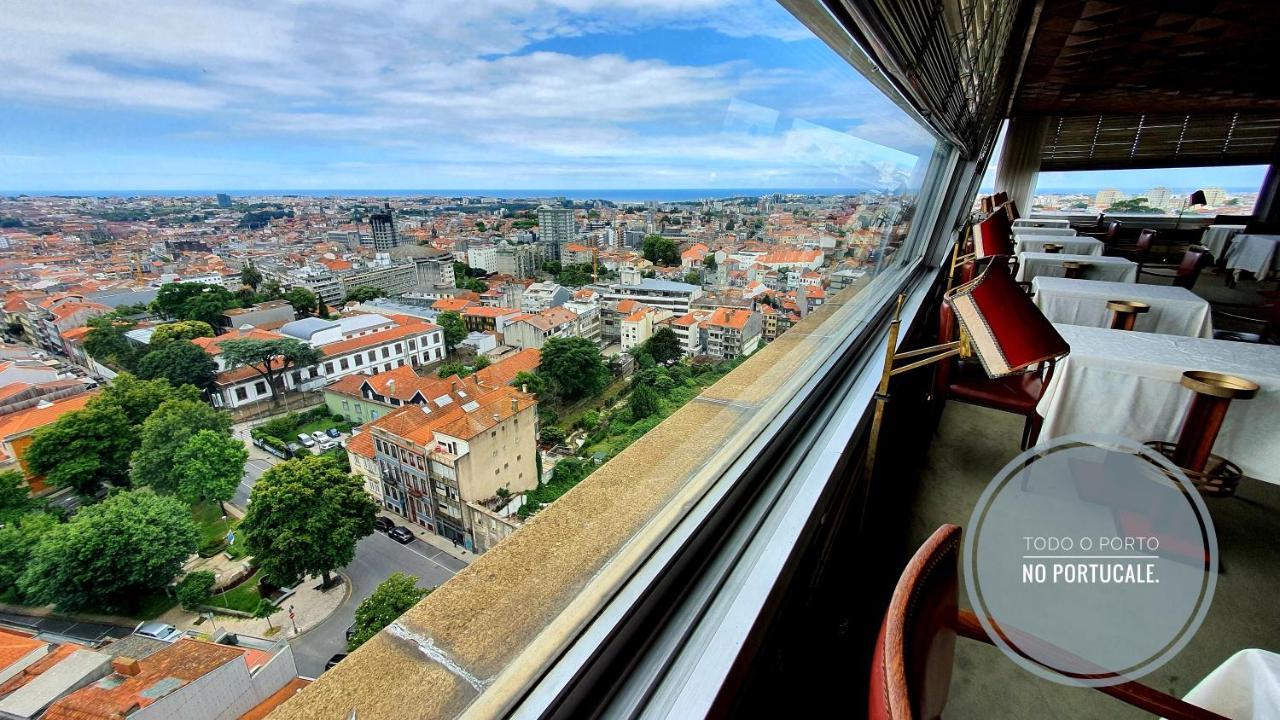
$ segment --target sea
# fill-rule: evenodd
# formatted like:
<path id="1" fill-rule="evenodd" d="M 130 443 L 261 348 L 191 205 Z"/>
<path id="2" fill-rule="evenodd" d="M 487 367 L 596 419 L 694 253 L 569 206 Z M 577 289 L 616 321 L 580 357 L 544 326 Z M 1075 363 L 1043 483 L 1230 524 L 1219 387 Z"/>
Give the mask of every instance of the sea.
<path id="1" fill-rule="evenodd" d="M 494 197 L 506 200 L 559 198 L 578 201 L 602 200 L 617 203 L 642 202 L 683 202 L 740 197 L 755 197 L 774 194 L 825 195 L 856 194 L 867 190 L 860 188 L 668 188 L 664 189 L 270 189 L 246 190 L 83 190 L 25 192 L 6 191 L 0 194 L 11 197 L 19 195 L 61 197 L 211 197 L 221 192 L 234 197 L 280 197 L 285 196 L 355 198 L 430 197 Z"/>

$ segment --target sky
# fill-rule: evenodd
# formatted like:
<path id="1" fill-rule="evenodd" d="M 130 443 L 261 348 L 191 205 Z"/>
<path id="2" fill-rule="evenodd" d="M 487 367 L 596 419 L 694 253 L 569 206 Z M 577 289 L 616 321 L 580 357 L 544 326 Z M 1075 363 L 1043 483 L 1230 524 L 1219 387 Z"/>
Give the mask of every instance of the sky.
<path id="1" fill-rule="evenodd" d="M 118 190 L 664 188 L 893 188 L 917 182 L 936 141 L 775 2 L 768 0 L 393 0 L 279 0 L 268 3 L 228 0 L 176 3 L 171 0 L 44 0 L 8 4 L 0 20 L 0 192 L 114 191 Z"/>

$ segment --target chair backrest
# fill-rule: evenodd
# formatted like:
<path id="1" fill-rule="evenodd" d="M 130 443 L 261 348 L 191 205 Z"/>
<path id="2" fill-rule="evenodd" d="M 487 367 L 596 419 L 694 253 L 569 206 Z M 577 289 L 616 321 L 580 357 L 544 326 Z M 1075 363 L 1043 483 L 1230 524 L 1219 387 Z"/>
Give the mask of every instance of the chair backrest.
<path id="1" fill-rule="evenodd" d="M 1105 235 L 1103 239 L 1104 242 L 1113 242 L 1118 239 L 1122 228 L 1122 223 L 1119 221 L 1111 221 L 1107 223 Z"/>
<path id="2" fill-rule="evenodd" d="M 1001 191 L 993 194 L 992 198 L 995 205 L 999 206 L 1009 201 L 1009 197 L 1007 192 Z"/>
<path id="3" fill-rule="evenodd" d="M 1015 201 L 1009 200 L 1003 204 L 1011 223 L 1021 217 Z"/>
<path id="4" fill-rule="evenodd" d="M 943 524 L 917 551 L 903 572 L 895 589 L 876 643 L 868 699 L 868 717 L 872 720 L 934 720 L 940 717 L 947 701 L 954 657 L 957 618 L 958 562 L 961 527 Z"/>
<path id="5" fill-rule="evenodd" d="M 1185 252 L 1182 260 L 1176 271 L 1173 281 L 1174 286 L 1192 289 L 1198 279 L 1201 270 L 1213 263 L 1213 256 L 1206 249 L 1193 246 Z"/>
<path id="6" fill-rule="evenodd" d="M 1143 229 L 1140 233 L 1136 245 L 1136 250 L 1138 258 L 1145 258 L 1148 254 L 1154 241 L 1159 234 L 1155 229 Z"/>

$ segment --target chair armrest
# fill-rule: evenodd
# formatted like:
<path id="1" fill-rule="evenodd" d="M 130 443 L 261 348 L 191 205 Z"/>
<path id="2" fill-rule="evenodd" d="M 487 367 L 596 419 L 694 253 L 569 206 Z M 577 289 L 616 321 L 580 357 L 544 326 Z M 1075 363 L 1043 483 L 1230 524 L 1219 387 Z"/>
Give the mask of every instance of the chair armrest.
<path id="1" fill-rule="evenodd" d="M 1269 324 L 1269 320 L 1250 317 L 1222 311 L 1215 308 L 1212 311 L 1213 315 L 1227 318 L 1235 321 L 1264 326 Z"/>
<path id="2" fill-rule="evenodd" d="M 1225 717 L 1186 702 L 1173 696 L 1133 681 L 1094 688 L 1127 704 L 1169 720 L 1230 720 Z M 976 615 L 969 610 L 959 609 L 956 630 L 959 635 L 990 644 L 994 643 Z M 1020 644 L 1036 643 L 1040 648 L 1069 657 L 1065 652 L 1036 638 L 1016 633 L 1010 633 L 1005 629 L 998 629 L 1002 635 L 1016 634 Z"/>
<path id="3" fill-rule="evenodd" d="M 1155 276 L 1159 277 L 1172 278 L 1176 277 L 1176 272 L 1172 273 L 1160 272 L 1149 270 L 1144 267 L 1138 271 L 1140 275 L 1143 274 Z"/>

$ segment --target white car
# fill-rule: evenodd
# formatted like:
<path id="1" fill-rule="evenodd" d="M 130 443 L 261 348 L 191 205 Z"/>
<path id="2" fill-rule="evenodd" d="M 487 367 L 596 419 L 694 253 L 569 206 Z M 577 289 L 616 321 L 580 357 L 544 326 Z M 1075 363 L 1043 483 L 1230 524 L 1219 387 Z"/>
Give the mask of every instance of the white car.
<path id="1" fill-rule="evenodd" d="M 299 433 L 297 436 L 298 441 L 306 448 L 310 448 L 315 446 L 316 442 L 311 436 L 305 433 Z"/>
<path id="2" fill-rule="evenodd" d="M 322 430 L 318 430 L 311 433 L 312 438 L 317 442 L 322 442 L 327 439 L 328 439 L 328 435 Z"/>
<path id="3" fill-rule="evenodd" d="M 319 451 L 324 452 L 339 446 L 338 442 L 330 438 L 326 438 L 325 440 L 319 442 L 318 447 Z"/>
<path id="4" fill-rule="evenodd" d="M 173 642 L 182 637 L 184 633 L 174 626 L 168 624 L 157 622 L 143 622 L 136 626 L 133 634 L 165 642 Z"/>

